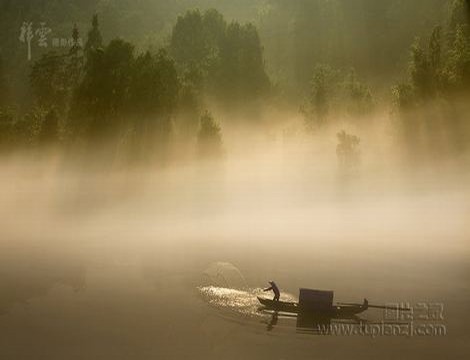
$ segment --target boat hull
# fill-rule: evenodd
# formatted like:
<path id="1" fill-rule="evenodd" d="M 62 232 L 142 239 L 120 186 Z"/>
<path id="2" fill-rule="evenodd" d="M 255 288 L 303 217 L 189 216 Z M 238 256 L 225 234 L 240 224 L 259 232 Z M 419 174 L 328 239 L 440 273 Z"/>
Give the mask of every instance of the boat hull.
<path id="1" fill-rule="evenodd" d="M 279 311 L 294 313 L 298 313 L 299 312 L 299 308 L 297 303 L 290 302 L 276 301 L 269 299 L 258 297 L 258 301 L 264 306 L 269 309 Z"/>
<path id="2" fill-rule="evenodd" d="M 350 305 L 332 306 L 328 308 L 318 309 L 309 309 L 301 308 L 298 303 L 290 302 L 276 301 L 269 299 L 258 297 L 259 302 L 267 309 L 271 310 L 276 311 L 300 314 L 308 314 L 325 316 L 332 317 L 343 317 L 354 316 L 363 312 L 368 308 L 364 306 L 360 306 Z"/>

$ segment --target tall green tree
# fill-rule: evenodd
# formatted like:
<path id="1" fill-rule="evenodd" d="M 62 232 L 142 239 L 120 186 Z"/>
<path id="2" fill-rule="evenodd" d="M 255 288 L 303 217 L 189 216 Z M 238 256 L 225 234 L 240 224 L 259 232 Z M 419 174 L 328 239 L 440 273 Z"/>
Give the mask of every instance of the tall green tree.
<path id="1" fill-rule="evenodd" d="M 465 0 L 465 7 L 464 7 L 467 23 L 470 24 L 470 0 Z"/>
<path id="2" fill-rule="evenodd" d="M 448 30 L 447 35 L 447 39 L 450 44 L 454 43 L 457 31 L 460 26 L 470 24 L 469 18 L 470 6 L 468 0 L 452 0 L 450 4 L 449 13 L 447 21 L 447 26 Z"/>
<path id="3" fill-rule="evenodd" d="M 226 23 L 222 15 L 216 9 L 210 9 L 203 13 L 198 10 L 189 10 L 183 15 L 178 17 L 177 21 L 172 31 L 170 43 L 171 54 L 179 65 L 186 67 L 193 66 L 199 67 L 205 71 L 209 71 L 211 67 L 218 60 L 219 50 L 225 38 Z"/>
<path id="4" fill-rule="evenodd" d="M 202 74 L 201 88 L 217 99 L 227 104 L 237 104 L 241 101 L 251 101 L 260 97 L 269 90 L 269 80 L 265 70 L 262 47 L 256 27 L 250 24 L 242 25 L 236 22 L 227 25 L 222 15 L 215 10 L 209 10 L 202 14 L 197 10 L 187 12 L 184 16 L 180 16 L 173 29 L 170 44 L 170 50 L 178 65 L 186 73 L 198 73 Z"/>
<path id="5" fill-rule="evenodd" d="M 432 32 L 429 44 L 429 56 L 430 60 L 431 70 L 435 77 L 435 78 L 439 78 L 440 74 L 442 63 L 441 64 L 442 56 L 442 44 L 441 33 L 442 31 L 441 26 L 436 26 Z"/>
<path id="6" fill-rule="evenodd" d="M 470 90 L 470 40 L 466 33 L 464 26 L 458 26 L 456 33 L 454 43 L 449 52 L 447 64 L 447 73 L 448 81 L 452 88 L 459 90 Z"/>
<path id="7" fill-rule="evenodd" d="M 183 66 L 195 65 L 204 67 L 207 63 L 210 52 L 209 45 L 206 37 L 207 33 L 204 29 L 203 16 L 199 10 L 190 10 L 183 15 L 178 17 L 177 21 L 173 29 L 170 42 L 171 53 L 177 62 Z"/>
<path id="8" fill-rule="evenodd" d="M 133 76 L 131 84 L 131 103 L 136 109 L 138 113 L 145 114 L 169 113 L 173 112 L 177 102 L 177 98 L 179 87 L 178 77 L 174 63 L 164 50 L 160 50 L 155 56 L 148 52 L 137 57 L 133 67 Z"/>
<path id="9" fill-rule="evenodd" d="M 411 50 L 412 56 L 410 67 L 410 71 L 411 81 L 415 91 L 417 95 L 420 99 L 424 99 L 429 98 L 432 93 L 433 86 L 433 76 L 431 64 L 427 52 L 420 44 L 418 39 L 413 46 Z"/>
<path id="10" fill-rule="evenodd" d="M 5 148 L 12 145 L 14 142 L 14 132 L 15 118 L 15 114 L 12 110 L 5 107 L 0 107 L 0 148 Z"/>
<path id="11" fill-rule="evenodd" d="M 220 51 L 220 65 L 217 70 L 214 83 L 215 93 L 220 100 L 228 104 L 248 103 L 253 100 L 259 99 L 268 92 L 270 84 L 269 79 L 266 73 L 262 49 L 258 33 L 255 27 L 251 24 L 241 25 L 235 22 L 227 26 L 225 41 L 222 44 Z"/>
<path id="12" fill-rule="evenodd" d="M 88 35 L 84 50 L 88 58 L 89 55 L 90 57 L 90 53 L 99 49 L 103 46 L 103 39 L 100 31 L 98 15 L 96 14 L 95 14 L 92 19 L 92 27 L 88 33 Z"/>
<path id="13" fill-rule="evenodd" d="M 67 70 L 70 77 L 70 83 L 73 89 L 77 87 L 81 78 L 84 66 L 84 50 L 81 43 L 80 38 L 80 34 L 77 25 L 75 24 L 72 31 L 72 45 L 69 51 L 68 58 L 68 68 Z"/>
<path id="14" fill-rule="evenodd" d="M 86 132 L 90 134 L 101 135 L 114 130 L 118 130 L 122 119 L 122 115 L 128 110 L 129 106 L 130 89 L 134 59 L 134 48 L 131 44 L 119 39 L 110 42 L 108 46 L 104 49 L 98 49 L 91 52 L 86 67 L 82 82 L 78 88 L 75 96 L 73 108 L 73 113 L 76 120 L 83 118 L 88 119 Z"/>
<path id="15" fill-rule="evenodd" d="M 38 105 L 44 108 L 50 108 L 55 107 L 60 111 L 64 111 L 66 107 L 68 90 L 69 78 L 66 69 L 66 58 L 64 55 L 54 52 L 48 52 L 33 64 L 30 76 L 30 80 L 33 92 Z"/>
<path id="16" fill-rule="evenodd" d="M 442 48 L 441 27 L 437 25 L 432 32 L 427 47 L 422 46 L 419 39 L 416 39 L 415 43 L 412 47 L 411 51 L 410 74 L 411 83 L 418 99 L 424 100 L 428 100 L 438 95 L 441 90 L 443 81 L 442 76 L 443 67 L 442 60 Z"/>
<path id="17" fill-rule="evenodd" d="M 171 129 L 171 119 L 177 106 L 179 89 L 179 81 L 175 65 L 164 50 L 160 50 L 155 56 L 148 52 L 138 56 L 133 65 L 130 87 L 130 106 L 133 112 L 138 115 L 135 121 L 135 128 L 138 135 L 157 132 L 161 135 L 167 135 Z"/>
<path id="18" fill-rule="evenodd" d="M 203 97 L 204 97 L 202 84 L 204 80 L 204 76 L 199 68 L 195 67 L 187 68 L 180 77 L 180 89 L 178 99 L 178 113 L 176 119 L 176 130 L 178 134 L 183 137 L 193 137 L 196 135 L 199 124 L 199 119 L 204 103 Z"/>
<path id="19" fill-rule="evenodd" d="M 4 66 L 2 57 L 0 57 L 0 107 L 6 105 L 8 98 L 8 88 L 6 79 Z"/>
<path id="20" fill-rule="evenodd" d="M 343 130 L 337 134 L 338 143 L 336 151 L 340 167 L 343 170 L 350 170 L 355 168 L 359 164 L 360 160 L 360 153 L 359 151 L 360 139 L 358 136 L 347 133 L 345 130 Z"/>
<path id="21" fill-rule="evenodd" d="M 59 137 L 59 118 L 55 109 L 51 109 L 45 116 L 43 121 L 41 125 L 41 129 L 39 135 L 39 139 L 40 143 L 45 144 L 51 144 L 58 141 Z"/>
<path id="22" fill-rule="evenodd" d="M 356 117 L 360 117 L 366 115 L 372 111 L 374 104 L 371 91 L 369 87 L 360 81 L 355 70 L 351 69 L 346 78 L 344 83 L 345 97 L 344 101 L 346 101 L 347 112 L 351 115 Z"/>
<path id="23" fill-rule="evenodd" d="M 409 83 L 405 82 L 397 85 L 392 88 L 392 92 L 394 100 L 394 105 L 400 114 L 405 113 L 413 108 L 415 104 L 415 95 L 413 87 Z"/>
<path id="24" fill-rule="evenodd" d="M 221 129 L 219 124 L 215 120 L 210 112 L 206 111 L 200 118 L 200 126 L 197 138 L 198 142 L 198 151 L 200 156 L 207 157 L 216 157 L 222 155 L 223 151 L 223 146 Z"/>
<path id="25" fill-rule="evenodd" d="M 326 124 L 332 103 L 333 104 L 335 96 L 337 95 L 339 79 L 339 72 L 327 65 L 317 64 L 314 70 L 311 78 L 310 89 L 306 104 L 302 111 L 306 119 L 307 128 L 312 129 L 317 128 Z"/>

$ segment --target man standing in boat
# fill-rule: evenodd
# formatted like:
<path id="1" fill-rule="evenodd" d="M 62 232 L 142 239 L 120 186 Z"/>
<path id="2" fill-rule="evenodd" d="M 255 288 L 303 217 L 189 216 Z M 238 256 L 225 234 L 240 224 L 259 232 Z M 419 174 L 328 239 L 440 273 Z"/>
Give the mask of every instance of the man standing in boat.
<path id="1" fill-rule="evenodd" d="M 273 301 L 279 301 L 280 297 L 280 291 L 278 287 L 275 283 L 274 281 L 270 281 L 269 284 L 272 285 L 268 288 L 264 289 L 265 292 L 269 291 L 273 291 L 275 296 L 274 295 Z"/>

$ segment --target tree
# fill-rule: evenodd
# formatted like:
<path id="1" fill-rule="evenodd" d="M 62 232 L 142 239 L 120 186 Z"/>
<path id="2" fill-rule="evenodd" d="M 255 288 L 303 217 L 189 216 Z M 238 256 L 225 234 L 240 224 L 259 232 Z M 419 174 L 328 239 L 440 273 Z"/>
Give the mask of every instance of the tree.
<path id="1" fill-rule="evenodd" d="M 470 0 L 465 0 L 465 5 L 464 7 L 465 13 L 467 24 L 470 24 Z"/>
<path id="2" fill-rule="evenodd" d="M 447 65 L 446 72 L 448 83 L 452 88 L 457 90 L 468 89 L 470 90 L 470 42 L 468 37 L 465 33 L 463 26 L 459 26 L 457 29 L 454 44 L 450 50 Z"/>
<path id="3" fill-rule="evenodd" d="M 199 10 L 191 10 L 186 12 L 183 16 L 179 16 L 175 25 L 173 28 L 170 43 L 171 53 L 179 65 L 184 66 L 195 65 L 205 67 L 210 53 L 206 37 L 207 33 L 204 29 L 203 18 Z"/>
<path id="4" fill-rule="evenodd" d="M 442 85 L 442 51 L 441 30 L 441 26 L 435 26 L 432 32 L 427 48 L 423 48 L 420 44 L 420 40 L 416 39 L 411 49 L 410 76 L 411 83 L 417 98 L 423 101 L 425 101 L 435 97 L 441 89 Z"/>
<path id="5" fill-rule="evenodd" d="M 177 63 L 183 67 L 196 66 L 208 72 L 218 60 L 219 51 L 225 37 L 226 22 L 221 14 L 216 9 L 209 9 L 203 14 L 198 10 L 189 10 L 183 16 L 179 16 L 175 25 L 173 28 L 170 43 L 171 54 L 175 59 Z"/>
<path id="6" fill-rule="evenodd" d="M 367 86 L 360 81 L 354 69 L 351 69 L 345 80 L 344 87 L 346 92 L 346 96 L 345 100 L 347 104 L 347 110 L 350 115 L 355 116 L 360 116 L 368 114 L 372 110 L 373 106 L 373 101 L 371 92 L 368 86 Z"/>
<path id="7" fill-rule="evenodd" d="M 147 52 L 135 57 L 133 44 L 117 39 L 112 41 L 103 49 L 99 49 L 91 53 L 86 66 L 84 74 L 73 100 L 73 131 L 96 137 L 108 134 L 119 134 L 121 130 L 131 131 L 136 137 L 140 149 L 144 150 L 150 149 L 155 139 L 156 134 L 167 136 L 171 130 L 171 120 L 177 105 L 180 85 L 174 61 L 170 59 L 166 51 L 161 50 L 155 55 Z"/>
<path id="8" fill-rule="evenodd" d="M 223 153 L 222 144 L 222 139 L 221 130 L 220 126 L 216 123 L 213 117 L 210 112 L 206 111 L 202 116 L 200 120 L 200 126 L 197 139 L 198 141 L 198 149 L 201 156 L 219 156 Z"/>
<path id="9" fill-rule="evenodd" d="M 148 52 L 139 56 L 134 63 L 130 90 L 131 98 L 130 102 L 137 112 L 145 116 L 159 114 L 171 114 L 175 109 L 177 102 L 179 87 L 179 83 L 177 73 L 174 62 L 168 56 L 165 50 L 160 50 L 156 55 L 152 55 Z"/>
<path id="10" fill-rule="evenodd" d="M 194 137 L 197 132 L 199 124 L 199 118 L 202 111 L 203 103 L 203 89 L 201 84 L 204 80 L 200 68 L 194 67 L 188 67 L 183 73 L 180 80 L 180 88 L 177 107 L 178 109 L 178 114 L 176 118 L 176 129 L 181 136 L 186 137 Z"/>
<path id="11" fill-rule="evenodd" d="M 327 124 L 332 114 L 332 109 L 339 116 L 349 115 L 350 120 L 356 120 L 372 112 L 374 108 L 374 102 L 370 88 L 360 80 L 354 68 L 352 68 L 347 73 L 339 69 L 334 69 L 328 65 L 321 64 L 317 64 L 314 69 L 311 79 L 310 91 L 301 110 L 305 118 L 306 126 L 308 130 L 318 129 Z"/>
<path id="12" fill-rule="evenodd" d="M 406 83 L 402 83 L 393 87 L 392 90 L 394 100 L 394 104 L 398 110 L 398 111 L 402 113 L 407 111 L 411 109 L 415 104 L 415 98 L 413 88 L 410 84 Z"/>
<path id="13" fill-rule="evenodd" d="M 356 167 L 359 163 L 360 157 L 359 147 L 360 143 L 360 138 L 354 135 L 345 132 L 347 131 L 343 130 L 337 134 L 338 142 L 337 148 L 336 150 L 340 167 L 346 170 Z"/>
<path id="14" fill-rule="evenodd" d="M 98 16 L 99 15 L 95 14 L 92 19 L 92 27 L 88 33 L 88 36 L 87 41 L 85 45 L 85 49 L 84 49 L 87 56 L 88 57 L 89 57 L 91 52 L 95 51 L 98 49 L 102 48 L 103 44 L 103 41 L 101 33 L 99 27 L 99 21 Z"/>
<path id="15" fill-rule="evenodd" d="M 447 51 L 443 51 L 442 42 L 442 27 L 436 26 L 433 30 L 427 48 L 423 48 L 420 43 L 419 39 L 417 39 L 411 49 L 411 57 L 409 71 L 409 84 L 411 88 L 399 87 L 395 88 L 394 93 L 400 106 L 406 106 L 410 103 L 407 99 L 413 100 L 410 102 L 424 102 L 435 99 L 440 96 L 445 95 L 451 90 L 460 90 L 465 88 L 466 84 L 470 85 L 470 39 L 464 25 L 456 25 L 454 40 L 451 46 L 447 46 Z M 459 0 L 454 2 L 454 9 L 457 5 L 462 6 L 463 2 Z"/>
<path id="16" fill-rule="evenodd" d="M 6 147 L 12 145 L 14 141 L 13 137 L 14 133 L 15 113 L 10 109 L 0 107 L 0 147 Z"/>
<path id="17" fill-rule="evenodd" d="M 30 79 L 31 84 L 35 98 L 39 106 L 46 108 L 56 107 L 60 112 L 65 110 L 68 91 L 68 84 L 69 78 L 66 69 L 66 57 L 55 52 L 48 52 L 33 64 Z"/>
<path id="18" fill-rule="evenodd" d="M 235 22 L 227 26 L 225 39 L 220 50 L 220 58 L 219 67 L 215 76 L 214 87 L 215 93 L 219 99 L 227 103 L 238 104 L 241 102 L 245 104 L 254 100 L 260 99 L 269 89 L 269 79 L 265 71 L 263 53 L 258 33 L 256 27 L 251 24 L 241 25 Z"/>
<path id="19" fill-rule="evenodd" d="M 45 112 L 43 108 L 39 107 L 34 107 L 22 116 L 17 116 L 13 125 L 13 140 L 15 146 L 21 145 L 26 146 L 36 145 L 38 140 L 41 129 L 41 125 L 44 120 Z"/>
<path id="20" fill-rule="evenodd" d="M 429 54 L 431 69 L 435 79 L 439 78 L 441 69 L 441 58 L 442 54 L 441 43 L 441 30 L 442 30 L 440 26 L 436 26 L 433 31 L 430 39 L 429 46 Z"/>
<path id="21" fill-rule="evenodd" d="M 3 60 L 0 56 L 0 107 L 5 105 L 7 103 L 8 95 L 7 83 L 6 81 L 4 68 L 3 61 Z"/>
<path id="22" fill-rule="evenodd" d="M 455 41 L 458 28 L 461 26 L 470 25 L 470 16 L 469 18 L 470 10 L 470 4 L 468 0 L 453 0 L 450 5 L 449 16 L 448 14 L 447 25 L 448 29 L 447 36 L 447 42 L 452 46 Z"/>
<path id="23" fill-rule="evenodd" d="M 423 49 L 419 43 L 419 40 L 416 40 L 415 44 L 413 45 L 411 50 L 412 56 L 410 68 L 411 83 L 419 99 L 426 99 L 430 97 L 433 93 L 433 84 L 434 80 L 431 63 L 429 59 L 428 55 L 425 49 Z"/>
<path id="24" fill-rule="evenodd" d="M 202 75 L 202 81 L 197 84 L 201 91 L 205 91 L 221 102 L 228 105 L 237 105 L 242 102 L 257 100 L 269 90 L 269 80 L 265 70 L 262 48 L 257 30 L 252 24 L 242 25 L 235 22 L 227 25 L 222 15 L 215 10 L 209 10 L 202 14 L 197 10 L 186 12 L 185 16 L 180 16 L 172 32 L 170 43 L 170 52 L 175 59 L 179 69 L 186 73 L 198 73 Z"/>
<path id="25" fill-rule="evenodd" d="M 203 29 L 203 35 L 205 40 L 206 48 L 206 56 L 209 66 L 213 65 L 213 62 L 217 61 L 220 49 L 225 39 L 225 33 L 227 26 L 227 24 L 222 14 L 214 9 L 209 9 L 204 13 L 202 21 Z"/>
<path id="26" fill-rule="evenodd" d="M 82 74 L 84 63 L 83 50 L 82 46 L 80 42 L 80 36 L 78 28 L 76 24 L 75 24 L 72 31 L 72 46 L 69 51 L 68 58 L 68 62 L 67 71 L 70 77 L 70 82 L 72 87 L 75 88 L 79 83 Z"/>
<path id="27" fill-rule="evenodd" d="M 86 67 L 84 75 L 75 95 L 72 113 L 76 119 L 73 131 L 85 130 L 90 135 L 102 135 L 118 129 L 123 116 L 129 109 L 130 88 L 134 61 L 134 46 L 122 40 L 117 39 L 110 42 L 106 49 L 98 49 L 91 52 Z M 87 119 L 86 129 L 77 129 L 77 120 L 81 125 L 83 118 Z"/>
<path id="28" fill-rule="evenodd" d="M 306 119 L 307 127 L 310 129 L 321 126 L 325 124 L 330 110 L 330 106 L 337 90 L 338 82 L 338 72 L 327 65 L 317 64 L 314 69 L 312 79 L 311 77 L 310 93 L 306 105 L 302 110 Z"/>
<path id="29" fill-rule="evenodd" d="M 46 115 L 42 124 L 39 136 L 39 141 L 43 144 L 49 144 L 55 142 L 59 139 L 59 119 L 57 113 L 55 109 L 51 109 Z"/>
<path id="30" fill-rule="evenodd" d="M 171 119 L 177 105 L 179 88 L 179 83 L 174 61 L 170 59 L 165 50 L 160 50 L 155 56 L 148 52 L 138 56 L 133 65 L 132 76 L 130 87 L 130 108 L 135 118 L 133 126 L 134 132 L 137 138 L 137 142 L 134 147 L 140 157 L 146 156 L 145 154 L 151 153 L 155 146 L 155 141 L 163 142 L 167 139 L 172 129 Z"/>

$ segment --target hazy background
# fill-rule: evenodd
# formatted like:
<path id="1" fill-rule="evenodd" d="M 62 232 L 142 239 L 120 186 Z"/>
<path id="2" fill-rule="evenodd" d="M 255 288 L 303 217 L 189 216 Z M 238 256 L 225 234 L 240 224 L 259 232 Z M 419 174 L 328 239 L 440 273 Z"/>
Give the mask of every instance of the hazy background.
<path id="1" fill-rule="evenodd" d="M 0 359 L 187 359 L 324 359 L 468 358 L 470 228 L 469 145 L 470 44 L 467 1 L 428 0 L 418 1 L 150 1 L 16 1 L 0 0 Z M 276 280 L 286 300 L 296 299 L 300 287 L 335 290 L 335 301 L 361 302 L 366 296 L 371 303 L 418 302 L 444 303 L 445 337 L 331 337 L 300 334 L 295 319 L 282 318 L 270 328 L 271 315 L 258 312 L 255 297 L 270 280 Z M 19 39 L 24 21 L 50 26 L 47 48 L 38 46 L 38 33 L 31 43 L 32 59 L 27 58 L 27 42 Z M 363 318 L 381 322 L 384 313 L 371 309 Z M 53 47 L 53 38 L 70 40 L 67 46 Z"/>

